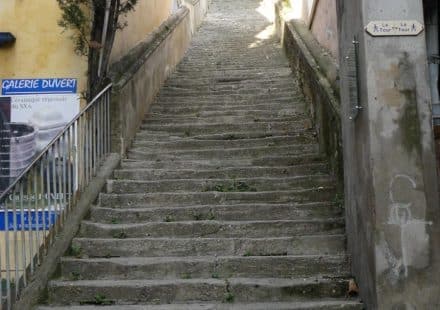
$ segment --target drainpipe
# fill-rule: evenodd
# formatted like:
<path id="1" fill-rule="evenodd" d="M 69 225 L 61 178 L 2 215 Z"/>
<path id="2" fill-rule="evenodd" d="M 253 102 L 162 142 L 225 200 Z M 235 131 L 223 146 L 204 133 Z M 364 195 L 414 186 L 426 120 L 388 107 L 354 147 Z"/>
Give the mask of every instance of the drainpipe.
<path id="1" fill-rule="evenodd" d="M 101 75 L 102 67 L 103 56 L 104 52 L 104 48 L 106 40 L 107 35 L 109 18 L 110 10 L 111 0 L 106 0 L 105 16 L 104 17 L 103 31 L 101 43 L 101 48 L 99 57 L 98 72 L 98 77 L 102 76 Z"/>

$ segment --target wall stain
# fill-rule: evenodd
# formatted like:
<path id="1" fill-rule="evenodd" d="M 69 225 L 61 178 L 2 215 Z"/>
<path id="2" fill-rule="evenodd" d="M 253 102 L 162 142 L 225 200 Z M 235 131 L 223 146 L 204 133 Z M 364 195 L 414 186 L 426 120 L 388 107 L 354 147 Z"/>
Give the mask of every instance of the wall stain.
<path id="1" fill-rule="evenodd" d="M 398 64 L 399 74 L 396 82 L 396 86 L 400 93 L 401 93 L 404 100 L 403 112 L 401 117 L 398 122 L 401 128 L 402 136 L 402 145 L 408 153 L 412 153 L 415 149 L 420 155 L 422 150 L 421 138 L 422 134 L 421 133 L 418 108 L 417 105 L 417 99 L 415 74 L 413 66 L 409 60 L 407 53 L 403 53 L 403 55 L 400 59 Z"/>

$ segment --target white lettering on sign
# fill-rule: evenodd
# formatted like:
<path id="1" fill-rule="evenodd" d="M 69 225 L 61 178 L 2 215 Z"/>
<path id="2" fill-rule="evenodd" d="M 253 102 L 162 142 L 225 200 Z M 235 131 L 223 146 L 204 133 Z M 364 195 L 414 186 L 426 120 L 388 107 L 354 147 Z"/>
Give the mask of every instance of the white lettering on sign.
<path id="1" fill-rule="evenodd" d="M 400 21 L 373 21 L 368 24 L 364 29 L 372 36 L 416 36 L 420 34 L 424 29 L 423 25 L 417 21 L 413 20 L 402 20 Z"/>

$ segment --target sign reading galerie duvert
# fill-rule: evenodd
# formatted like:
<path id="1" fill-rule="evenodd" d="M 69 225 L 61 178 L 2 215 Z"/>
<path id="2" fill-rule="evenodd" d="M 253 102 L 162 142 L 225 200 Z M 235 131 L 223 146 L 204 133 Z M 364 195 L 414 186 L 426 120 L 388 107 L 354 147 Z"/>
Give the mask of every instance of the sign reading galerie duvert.
<path id="1" fill-rule="evenodd" d="M 71 78 L 46 78 L 42 79 L 1 79 L 0 100 L 0 193 L 6 189 L 14 180 L 33 160 L 64 128 L 80 111 L 80 98 L 77 91 L 77 79 Z M 0 230 L 5 229 L 0 218 Z M 56 157 L 57 153 L 52 155 Z"/>

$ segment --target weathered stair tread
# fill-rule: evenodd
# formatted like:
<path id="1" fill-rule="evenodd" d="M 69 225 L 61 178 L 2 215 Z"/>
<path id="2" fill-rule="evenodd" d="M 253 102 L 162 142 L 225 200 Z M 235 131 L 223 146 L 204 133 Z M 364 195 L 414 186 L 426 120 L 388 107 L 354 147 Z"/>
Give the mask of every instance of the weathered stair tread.
<path id="1" fill-rule="evenodd" d="M 100 202 L 101 206 L 118 208 L 125 207 L 133 208 L 137 207 L 162 206 L 185 206 L 207 204 L 230 204 L 260 202 L 283 203 L 291 203 L 320 202 L 329 201 L 335 198 L 335 186 L 327 187 L 323 186 L 310 189 L 306 189 L 279 191 L 239 192 L 220 192 L 216 191 L 202 192 L 174 192 L 115 194 L 102 193 L 100 196 Z"/>
<path id="2" fill-rule="evenodd" d="M 120 224 L 106 224 L 82 221 L 80 235 L 84 236 L 102 238 L 138 238 L 146 236 L 151 237 L 165 237 L 184 238 L 191 237 L 195 238 L 200 237 L 215 237 L 230 238 L 243 237 L 252 238 L 275 237 L 316 234 L 325 232 L 331 234 L 344 233 L 344 218 L 328 219 L 261 221 L 217 221 L 213 220 L 176 222 L 169 217 L 164 219 L 163 223 L 156 222 L 150 223 Z"/>
<path id="3" fill-rule="evenodd" d="M 92 208 L 91 213 L 90 220 L 99 223 L 131 223 L 154 222 L 162 222 L 168 218 L 175 221 L 206 220 L 212 219 L 228 221 L 264 220 L 309 219 L 320 217 L 325 218 L 335 218 L 343 216 L 343 208 L 337 203 L 326 202 L 322 203 L 290 204 L 263 204 L 259 203 L 251 204 L 213 205 L 165 207 L 139 208 L 123 208 L 119 209 L 115 208 L 96 207 Z"/>
<path id="4" fill-rule="evenodd" d="M 97 295 L 103 296 L 110 301 L 114 300 L 120 303 L 138 303 L 142 302 L 151 303 L 189 302 L 204 301 L 215 301 L 219 302 L 226 301 L 228 295 L 233 296 L 233 300 L 237 302 L 282 301 L 297 301 L 304 300 L 304 297 L 313 298 L 327 297 L 334 298 L 343 298 L 348 290 L 348 281 L 340 278 L 327 278 L 314 277 L 310 278 L 293 279 L 271 278 L 264 278 L 258 279 L 250 278 L 206 279 L 141 280 L 104 280 L 52 281 L 48 285 L 49 299 L 54 305 L 67 302 L 71 304 L 94 301 Z"/>
<path id="5" fill-rule="evenodd" d="M 289 177 L 310 174 L 318 174 L 323 175 L 328 173 L 328 164 L 309 164 L 293 166 L 267 167 L 260 167 L 256 166 L 250 167 L 227 167 L 229 168 L 216 167 L 219 169 L 200 169 L 196 170 L 192 169 L 162 169 L 140 168 L 131 168 L 119 169 L 114 172 L 115 179 L 142 180 L 177 179 L 194 179 L 198 178 L 209 179 L 234 178 L 239 175 L 241 178 L 260 177 L 273 177 L 278 176 Z"/>
<path id="6" fill-rule="evenodd" d="M 80 250 L 81 255 L 85 257 L 114 257 L 137 256 L 149 257 L 172 256 L 183 256 L 234 255 L 243 256 L 249 253 L 256 256 L 277 255 L 322 255 L 341 254 L 345 253 L 345 245 L 346 237 L 342 234 L 322 234 L 320 235 L 314 235 L 291 237 L 265 238 L 131 238 L 121 239 L 99 238 L 74 238 L 73 243 L 74 247 Z"/>
<path id="7" fill-rule="evenodd" d="M 107 181 L 107 193 L 113 193 L 120 194 L 149 192 L 149 193 L 174 191 L 179 192 L 186 191 L 190 192 L 195 191 L 206 192 L 210 191 L 229 192 L 250 192 L 282 190 L 294 190 L 327 187 L 334 185 L 334 179 L 326 175 L 302 175 L 290 177 L 286 176 L 276 177 L 229 178 L 225 179 L 216 178 L 214 179 L 164 179 L 155 181 L 141 180 L 126 180 L 116 179 Z"/>
<path id="8" fill-rule="evenodd" d="M 325 276 L 349 276 L 349 267 L 348 258 L 344 255 L 314 255 L 292 256 L 249 256 L 253 254 L 248 252 L 246 256 L 190 257 L 132 257 L 110 258 L 82 258 L 65 257 L 61 259 L 62 278 L 68 280 L 73 278 L 84 280 L 149 279 L 168 279 L 211 278 L 225 279 L 232 277 L 262 278 L 269 277 L 289 278 L 296 277 Z"/>
<path id="9" fill-rule="evenodd" d="M 353 310 L 363 310 L 363 305 L 356 300 L 336 299 L 322 299 L 318 301 L 284 302 L 264 303 L 244 303 L 222 304 L 186 304 L 150 305 L 124 305 L 102 306 L 81 306 L 55 307 L 43 306 L 36 309 L 39 310 L 119 310 L 334 310 L 338 309 Z"/>

